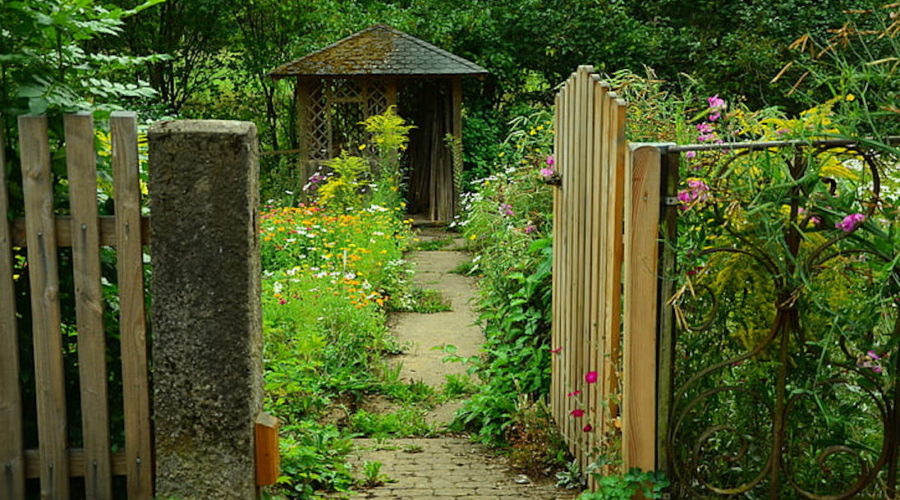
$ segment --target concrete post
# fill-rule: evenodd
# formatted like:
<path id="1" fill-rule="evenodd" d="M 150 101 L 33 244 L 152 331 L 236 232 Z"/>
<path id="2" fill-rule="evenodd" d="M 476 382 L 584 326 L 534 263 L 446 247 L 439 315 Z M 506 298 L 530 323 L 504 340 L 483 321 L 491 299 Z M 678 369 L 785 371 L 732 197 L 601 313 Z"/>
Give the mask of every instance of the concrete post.
<path id="1" fill-rule="evenodd" d="M 254 424 L 262 404 L 262 349 L 260 299 L 260 265 L 256 223 L 258 200 L 258 152 L 256 127 L 251 123 L 231 121 L 171 121 L 154 124 L 149 131 L 152 256 L 152 349 L 157 497 L 187 499 L 257 499 L 254 457 Z"/>

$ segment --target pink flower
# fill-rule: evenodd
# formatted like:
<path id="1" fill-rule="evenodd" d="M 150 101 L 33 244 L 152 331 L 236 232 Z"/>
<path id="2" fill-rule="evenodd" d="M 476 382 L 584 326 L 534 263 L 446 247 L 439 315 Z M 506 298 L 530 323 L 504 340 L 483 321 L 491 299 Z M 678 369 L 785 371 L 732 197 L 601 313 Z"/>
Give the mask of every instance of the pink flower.
<path id="1" fill-rule="evenodd" d="M 688 151 L 685 156 L 690 159 L 696 157 L 696 151 Z"/>
<path id="2" fill-rule="evenodd" d="M 590 424 L 588 424 L 583 427 L 583 432 L 591 432 L 593 429 L 592 425 Z"/>
<path id="3" fill-rule="evenodd" d="M 579 418 L 584 416 L 585 412 L 584 410 L 576 408 L 569 413 L 575 418 Z"/>
<path id="4" fill-rule="evenodd" d="M 536 231 L 537 229 L 538 228 L 534 225 L 533 224 L 526 226 L 524 229 L 525 234 L 530 234 Z"/>
<path id="5" fill-rule="evenodd" d="M 585 374 L 584 378 L 586 383 L 591 384 L 596 383 L 598 380 L 598 372 L 596 371 L 589 371 Z"/>
<path id="6" fill-rule="evenodd" d="M 279 300 L 279 304 L 282 305 L 284 305 L 288 302 L 283 298 Z"/>
<path id="7" fill-rule="evenodd" d="M 698 136 L 698 141 L 702 142 L 706 142 L 715 139 L 716 137 L 714 133 L 705 133 Z"/>
<path id="8" fill-rule="evenodd" d="M 548 155 L 545 160 L 547 165 L 551 167 L 553 167 L 555 164 L 555 160 L 553 156 L 554 155 Z"/>
<path id="9" fill-rule="evenodd" d="M 726 102 L 722 99 L 717 94 L 707 98 L 708 104 L 710 109 L 720 109 L 726 107 Z"/>
<path id="10" fill-rule="evenodd" d="M 576 391 L 569 392 L 567 395 L 567 397 L 574 397 L 580 395 L 582 391 L 578 390 L 574 390 Z"/>
<path id="11" fill-rule="evenodd" d="M 870 367 L 873 372 L 877 374 L 881 374 L 883 373 L 883 369 L 879 366 L 878 365 L 874 365 Z"/>
<path id="12" fill-rule="evenodd" d="M 696 129 L 700 132 L 705 133 L 709 133 L 713 132 L 713 128 L 712 124 L 705 122 L 696 125 Z"/>
<path id="13" fill-rule="evenodd" d="M 552 168 L 541 168 L 539 172 L 541 176 L 545 178 L 549 178 L 553 176 L 555 174 L 555 170 Z"/>
<path id="14" fill-rule="evenodd" d="M 721 116 L 722 115 L 718 112 L 716 112 L 709 115 L 708 118 L 709 121 L 717 121 Z"/>
<path id="15" fill-rule="evenodd" d="M 809 221 L 811 223 L 814 225 L 818 225 L 821 223 L 821 219 L 817 216 L 812 216 Z"/>
<path id="16" fill-rule="evenodd" d="M 688 180 L 688 189 L 679 191 L 678 196 L 678 200 L 684 205 L 688 205 L 692 203 L 700 201 L 701 202 L 708 199 L 709 186 L 702 180 L 693 178 Z M 683 206 L 681 210 L 686 210 L 688 206 Z"/>
<path id="17" fill-rule="evenodd" d="M 501 214 L 502 215 L 509 216 L 513 216 L 514 214 L 511 204 L 503 203 L 502 205 L 501 203 L 499 210 Z"/>
<path id="18" fill-rule="evenodd" d="M 866 215 L 859 213 L 852 213 L 854 214 L 847 215 L 842 221 L 835 224 L 835 228 L 837 228 L 849 233 L 853 231 L 866 220 Z"/>
<path id="19" fill-rule="evenodd" d="M 554 354 L 558 354 L 563 350 L 563 346 L 561 346 L 554 349 L 551 349 L 550 352 Z"/>
<path id="20" fill-rule="evenodd" d="M 871 350 L 869 350 L 868 352 L 867 350 L 867 355 L 870 359 L 875 360 L 880 360 L 881 358 L 875 351 Z"/>

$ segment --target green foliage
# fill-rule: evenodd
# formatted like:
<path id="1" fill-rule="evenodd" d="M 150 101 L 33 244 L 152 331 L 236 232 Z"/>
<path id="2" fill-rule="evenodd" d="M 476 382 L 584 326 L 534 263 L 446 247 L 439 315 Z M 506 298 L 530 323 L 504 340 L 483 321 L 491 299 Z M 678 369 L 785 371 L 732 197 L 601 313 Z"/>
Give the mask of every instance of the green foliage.
<path id="1" fill-rule="evenodd" d="M 473 394 L 479 390 L 479 385 L 468 374 L 450 374 L 445 376 L 445 382 L 442 389 L 442 393 L 444 397 L 450 400 Z"/>
<path id="2" fill-rule="evenodd" d="M 354 414 L 350 420 L 350 427 L 351 431 L 367 437 L 430 437 L 435 434 L 435 428 L 425 421 L 425 411 L 413 408 L 404 408 L 390 413 L 372 413 L 362 410 Z"/>
<path id="3" fill-rule="evenodd" d="M 38 0 L 27 2 L 5 2 L 0 5 L 0 16 L 4 21 L 4 29 L 0 31 L 0 112 L 16 115 L 27 111 L 33 114 L 41 114 L 47 111 L 111 110 L 126 99 L 149 98 L 156 95 L 147 82 L 137 80 L 125 84 L 118 81 L 124 70 L 164 60 L 163 56 L 134 57 L 100 50 L 91 50 L 91 45 L 102 39 L 114 40 L 123 33 L 124 19 L 156 4 L 162 0 L 150 0 L 130 9 L 108 8 L 89 0 L 74 2 L 62 0 Z"/>
<path id="4" fill-rule="evenodd" d="M 552 251 L 549 238 L 552 191 L 542 180 L 538 170 L 546 164 L 551 137 L 546 110 L 530 112 L 512 122 L 517 126 L 504 143 L 505 153 L 498 161 L 503 167 L 500 172 L 477 183 L 478 191 L 463 198 L 463 208 L 466 218 L 458 223 L 468 243 L 477 253 L 470 272 L 481 275 L 478 309 L 486 337 L 484 358 L 476 361 L 473 368 L 485 383 L 466 404 L 454 423 L 458 427 L 476 431 L 481 441 L 497 444 L 504 441 L 506 431 L 520 410 L 519 397 L 524 395 L 533 400 L 546 396 L 549 386 L 550 352 L 549 342 Z"/>
<path id="5" fill-rule="evenodd" d="M 310 421 L 306 421 L 299 424 L 284 426 L 280 434 L 281 474 L 277 482 L 282 491 L 304 498 L 314 498 L 316 492 L 322 489 L 341 491 L 348 491 L 354 483 L 344 456 L 351 452 L 353 448 L 352 440 L 333 426 L 322 426 Z"/>
<path id="6" fill-rule="evenodd" d="M 376 461 L 365 461 L 363 465 L 363 477 L 362 484 L 366 487 L 374 487 L 382 485 L 391 480 L 387 475 L 381 473 L 383 463 Z"/>
<path id="7" fill-rule="evenodd" d="M 440 250 L 454 243 L 452 236 L 448 236 L 440 239 L 431 239 L 424 241 L 416 241 L 410 248 L 411 251 L 431 251 Z"/>
<path id="8" fill-rule="evenodd" d="M 611 475 L 603 476 L 592 472 L 598 483 L 597 490 L 593 492 L 586 492 L 579 496 L 577 500 L 630 500 L 639 494 L 648 499 L 655 499 L 664 498 L 663 490 L 668 487 L 669 482 L 661 472 L 646 472 L 636 468 L 633 468 L 623 475 Z"/>
<path id="9" fill-rule="evenodd" d="M 452 310 L 451 301 L 442 294 L 439 290 L 420 288 L 413 288 L 409 294 L 402 297 L 398 300 L 393 300 L 389 303 L 389 307 L 392 311 L 403 312 L 425 313 L 427 314 L 432 313 L 443 312 Z"/>
<path id="10" fill-rule="evenodd" d="M 343 151 L 339 157 L 329 160 L 323 164 L 333 170 L 333 174 L 328 179 L 318 190 L 318 205 L 338 213 L 341 213 L 352 207 L 361 205 L 363 201 L 362 196 L 362 187 L 364 183 L 364 178 L 370 171 L 368 162 L 363 158 L 350 155 Z"/>

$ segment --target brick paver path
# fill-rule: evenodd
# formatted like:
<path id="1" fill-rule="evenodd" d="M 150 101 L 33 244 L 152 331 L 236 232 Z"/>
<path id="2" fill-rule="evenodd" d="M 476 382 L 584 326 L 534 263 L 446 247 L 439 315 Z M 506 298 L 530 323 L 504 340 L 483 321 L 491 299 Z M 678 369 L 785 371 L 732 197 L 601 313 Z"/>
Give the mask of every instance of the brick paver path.
<path id="1" fill-rule="evenodd" d="M 361 471 L 363 460 L 378 461 L 383 464 L 381 471 L 391 480 L 382 486 L 360 491 L 357 498 L 402 499 L 425 499 L 434 498 L 447 499 L 488 500 L 540 499 L 545 500 L 574 498 L 575 493 L 556 489 L 552 482 L 520 484 L 516 482 L 518 474 L 507 467 L 504 458 L 492 454 L 486 449 L 465 439 L 455 438 L 439 438 L 435 439 L 394 439 L 383 441 L 372 439 L 357 439 L 358 452 L 353 464 Z"/>
<path id="2" fill-rule="evenodd" d="M 363 463 L 367 461 L 382 463 L 381 472 L 390 479 L 382 486 L 359 490 L 353 498 L 498 500 L 531 499 L 549 500 L 574 498 L 575 492 L 556 489 L 550 479 L 535 483 L 509 468 L 504 457 L 493 454 L 486 448 L 463 438 L 445 438 L 426 439 L 357 439 L 355 456 L 352 461 L 357 476 L 362 476 Z M 469 258 L 462 252 L 450 250 L 431 252 L 414 252 L 408 256 L 418 267 L 414 282 L 419 286 L 438 289 L 452 301 L 453 311 L 431 315 L 403 313 L 394 326 L 394 333 L 400 341 L 412 346 L 399 360 L 403 365 L 402 376 L 410 380 L 420 380 L 438 389 L 447 373 L 463 373 L 466 366 L 442 364 L 443 353 L 433 349 L 436 345 L 455 344 L 461 356 L 476 355 L 484 337 L 474 324 L 476 317 L 469 302 L 475 292 L 474 279 L 449 273 L 454 267 Z M 452 412 L 438 410 L 434 412 L 439 424 L 441 419 L 452 420 Z M 422 239 L 437 239 L 447 236 L 441 233 L 425 234 Z"/>

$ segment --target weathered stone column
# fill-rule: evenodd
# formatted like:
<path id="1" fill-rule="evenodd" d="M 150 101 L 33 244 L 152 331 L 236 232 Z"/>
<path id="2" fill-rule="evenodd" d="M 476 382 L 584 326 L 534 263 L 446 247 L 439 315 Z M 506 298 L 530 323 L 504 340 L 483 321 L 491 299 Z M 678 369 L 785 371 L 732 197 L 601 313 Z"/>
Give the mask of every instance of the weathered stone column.
<path id="1" fill-rule="evenodd" d="M 152 350 L 157 496 L 185 499 L 257 499 L 254 459 L 254 422 L 262 407 L 262 352 L 260 300 L 260 265 L 256 223 L 258 200 L 258 152 L 256 127 L 251 123 L 231 121 L 171 121 L 154 124 L 149 131 L 152 252 Z"/>

